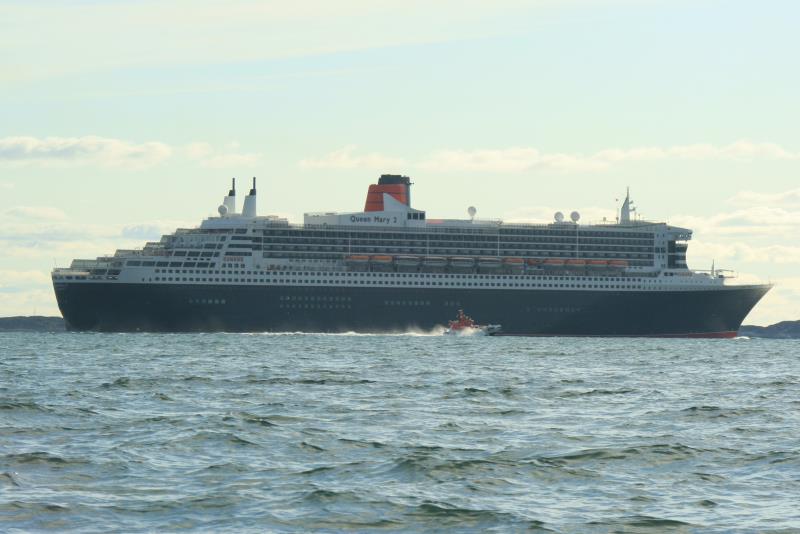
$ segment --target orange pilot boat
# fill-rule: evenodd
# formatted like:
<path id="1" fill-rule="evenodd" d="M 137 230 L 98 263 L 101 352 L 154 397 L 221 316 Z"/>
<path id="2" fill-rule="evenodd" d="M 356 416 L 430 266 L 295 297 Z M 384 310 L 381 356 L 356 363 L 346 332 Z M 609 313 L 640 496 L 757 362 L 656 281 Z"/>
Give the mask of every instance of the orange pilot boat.
<path id="1" fill-rule="evenodd" d="M 477 335 L 492 336 L 501 333 L 501 325 L 479 325 L 475 323 L 473 319 L 465 314 L 463 310 L 458 310 L 458 314 L 456 320 L 450 321 L 448 327 L 443 334 L 448 335 Z"/>

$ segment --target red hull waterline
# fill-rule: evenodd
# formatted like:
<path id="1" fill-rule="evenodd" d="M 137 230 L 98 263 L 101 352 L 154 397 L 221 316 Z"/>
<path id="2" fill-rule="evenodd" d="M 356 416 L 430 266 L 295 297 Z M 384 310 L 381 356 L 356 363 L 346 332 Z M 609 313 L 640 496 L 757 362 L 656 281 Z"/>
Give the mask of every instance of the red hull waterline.
<path id="1" fill-rule="evenodd" d="M 738 337 L 738 331 L 726 331 L 722 332 L 698 333 L 674 334 L 644 335 L 567 335 L 563 336 L 555 334 L 505 334 L 501 333 L 495 335 L 499 337 L 587 337 L 610 338 L 618 337 L 621 338 L 643 338 L 676 339 L 732 339 Z"/>
<path id="2" fill-rule="evenodd" d="M 668 335 L 663 337 L 693 338 L 708 339 L 732 339 L 738 336 L 738 331 L 727 331 L 725 332 L 704 333 L 698 334 L 676 335 L 672 336 Z"/>

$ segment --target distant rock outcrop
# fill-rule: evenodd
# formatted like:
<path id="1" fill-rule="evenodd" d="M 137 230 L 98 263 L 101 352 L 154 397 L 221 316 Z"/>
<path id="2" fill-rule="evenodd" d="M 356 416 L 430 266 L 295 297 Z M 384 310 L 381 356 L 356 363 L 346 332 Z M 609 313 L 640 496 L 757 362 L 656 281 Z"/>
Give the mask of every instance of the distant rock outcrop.
<path id="1" fill-rule="evenodd" d="M 0 332 L 64 332 L 66 329 L 63 318 L 59 317 L 29 316 L 18 316 L 16 317 L 10 317 L 0 318 Z"/>
<path id="2" fill-rule="evenodd" d="M 743 336 L 759 338 L 786 339 L 796 339 L 800 338 L 800 321 L 784 321 L 766 327 L 743 325 L 739 331 L 739 335 Z"/>

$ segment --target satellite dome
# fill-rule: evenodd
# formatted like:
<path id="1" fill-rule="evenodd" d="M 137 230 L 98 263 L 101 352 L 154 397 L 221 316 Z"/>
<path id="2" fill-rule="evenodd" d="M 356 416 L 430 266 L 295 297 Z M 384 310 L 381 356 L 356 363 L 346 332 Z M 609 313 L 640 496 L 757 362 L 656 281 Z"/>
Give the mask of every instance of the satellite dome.
<path id="1" fill-rule="evenodd" d="M 573 211 L 570 216 L 572 221 L 576 223 L 580 220 L 580 213 L 577 211 Z"/>
<path id="2" fill-rule="evenodd" d="M 223 205 L 220 205 L 218 208 L 218 212 L 221 217 L 223 217 L 228 214 L 228 210 L 227 206 Z"/>
<path id="3" fill-rule="evenodd" d="M 471 218 L 474 219 L 477 213 L 477 208 L 473 206 L 470 206 L 468 209 L 468 213 Z"/>
<path id="4" fill-rule="evenodd" d="M 564 218 L 564 214 L 560 211 L 555 213 L 554 218 L 555 222 L 559 223 L 563 222 Z"/>

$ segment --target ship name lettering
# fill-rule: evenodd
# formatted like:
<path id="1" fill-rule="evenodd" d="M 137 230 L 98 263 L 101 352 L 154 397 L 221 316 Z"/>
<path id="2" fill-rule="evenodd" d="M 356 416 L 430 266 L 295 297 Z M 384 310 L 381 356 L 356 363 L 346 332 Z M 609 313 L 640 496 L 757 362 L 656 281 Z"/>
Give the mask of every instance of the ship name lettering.
<path id="1" fill-rule="evenodd" d="M 390 224 L 390 220 L 388 217 L 384 217 L 376 216 L 377 217 L 351 215 L 350 219 L 351 223 L 369 223 L 386 224 Z"/>

